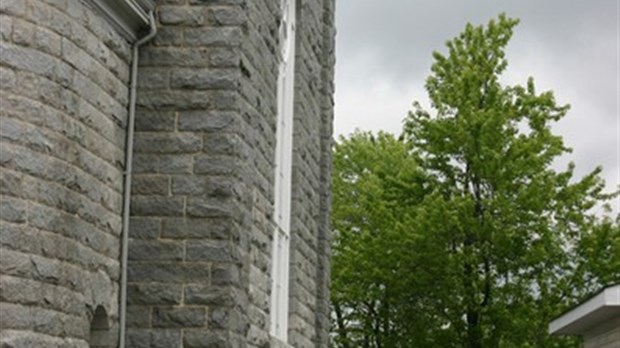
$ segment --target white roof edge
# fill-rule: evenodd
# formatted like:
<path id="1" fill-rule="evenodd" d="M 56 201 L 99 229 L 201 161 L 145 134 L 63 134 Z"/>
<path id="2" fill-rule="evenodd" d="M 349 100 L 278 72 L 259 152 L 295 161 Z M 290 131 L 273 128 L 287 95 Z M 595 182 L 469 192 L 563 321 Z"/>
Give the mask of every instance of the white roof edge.
<path id="1" fill-rule="evenodd" d="M 549 330 L 550 334 L 559 333 L 570 325 L 591 314 L 598 310 L 602 309 L 605 307 L 611 307 L 620 306 L 620 284 L 606 288 L 592 298 L 565 313 L 551 322 L 549 325 Z"/>
<path id="2" fill-rule="evenodd" d="M 607 306 L 620 306 L 620 284 L 613 287 L 607 288 L 604 293 L 605 293 L 605 301 Z"/>
<path id="3" fill-rule="evenodd" d="M 115 28 L 118 31 L 129 41 L 136 41 L 140 30 L 149 27 L 149 12 L 153 11 L 155 4 L 153 0 L 85 0 L 87 3 L 92 4 L 94 8 L 100 12 Z"/>

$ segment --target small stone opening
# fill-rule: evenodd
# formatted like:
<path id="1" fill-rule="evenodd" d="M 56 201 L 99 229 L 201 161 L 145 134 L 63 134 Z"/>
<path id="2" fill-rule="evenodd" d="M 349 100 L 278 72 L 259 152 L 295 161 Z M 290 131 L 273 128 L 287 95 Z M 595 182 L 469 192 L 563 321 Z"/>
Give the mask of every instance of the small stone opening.
<path id="1" fill-rule="evenodd" d="M 95 311 L 94 316 L 91 322 L 90 331 L 89 346 L 92 348 L 108 348 L 112 347 L 110 340 L 111 339 L 109 322 L 107 313 L 104 307 L 98 306 Z"/>

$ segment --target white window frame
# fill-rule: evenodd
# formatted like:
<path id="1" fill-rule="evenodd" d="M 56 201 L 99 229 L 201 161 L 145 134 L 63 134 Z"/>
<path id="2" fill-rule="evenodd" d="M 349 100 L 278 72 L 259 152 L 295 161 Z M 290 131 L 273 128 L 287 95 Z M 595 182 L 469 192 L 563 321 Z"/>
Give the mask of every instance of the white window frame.
<path id="1" fill-rule="evenodd" d="M 294 93 L 295 33 L 296 0 L 281 0 L 282 18 L 279 30 L 280 54 L 280 61 L 277 85 L 277 114 L 276 137 L 274 197 L 274 216 L 275 228 L 273 240 L 272 263 L 271 319 L 270 334 L 285 343 L 288 338 L 289 277 L 290 234 L 292 175 L 293 138 Z"/>

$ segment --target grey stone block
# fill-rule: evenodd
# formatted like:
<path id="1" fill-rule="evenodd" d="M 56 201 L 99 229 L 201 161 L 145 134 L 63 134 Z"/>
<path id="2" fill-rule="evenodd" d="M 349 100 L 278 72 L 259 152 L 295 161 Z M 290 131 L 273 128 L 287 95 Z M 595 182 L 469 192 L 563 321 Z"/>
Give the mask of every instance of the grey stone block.
<path id="1" fill-rule="evenodd" d="M 33 275 L 35 280 L 41 280 L 45 282 L 57 285 L 64 281 L 62 274 L 66 266 L 55 260 L 51 260 L 46 258 L 36 256 L 38 257 L 31 257 Z"/>
<path id="2" fill-rule="evenodd" d="M 165 46 L 161 47 L 153 46 L 147 46 L 142 48 L 140 54 L 140 62 L 142 66 L 152 66 L 163 67 L 167 66 L 184 67 L 204 67 L 209 65 L 209 52 L 211 52 L 211 48 L 197 47 L 185 47 Z"/>
<path id="3" fill-rule="evenodd" d="M 201 28 L 191 28 L 185 30 L 185 43 L 189 46 L 227 46 L 227 47 L 239 45 L 241 42 L 243 36 L 240 28 L 236 27 L 205 27 Z"/>
<path id="4" fill-rule="evenodd" d="M 173 283 L 181 284 L 182 283 L 195 283 L 208 282 L 210 278 L 210 269 L 208 265 L 204 263 L 180 263 L 158 262 L 140 263 L 134 262 L 129 264 L 128 271 L 128 278 L 134 282 L 150 282 Z"/>
<path id="5" fill-rule="evenodd" d="M 187 215 L 191 217 L 229 217 L 234 216 L 235 212 L 233 209 L 233 205 L 230 200 L 216 199 L 203 198 L 187 197 Z"/>
<path id="6" fill-rule="evenodd" d="M 180 26 L 159 26 L 157 35 L 153 38 L 152 43 L 157 46 L 173 46 L 173 48 L 180 48 L 177 46 L 179 42 L 183 42 L 183 28 Z"/>
<path id="7" fill-rule="evenodd" d="M 213 265 L 211 272 L 211 284 L 218 286 L 224 286 L 228 285 L 239 286 L 241 277 L 239 266 L 232 264 L 223 264 L 221 265 Z"/>
<path id="8" fill-rule="evenodd" d="M 233 176 L 242 175 L 242 165 L 237 157 L 208 155 L 196 155 L 194 162 L 194 172 L 198 174 Z"/>
<path id="9" fill-rule="evenodd" d="M 134 348 L 151 348 L 152 336 L 152 330 L 148 330 L 140 329 L 142 330 L 134 329 L 130 329 L 127 331 L 126 342 L 127 347 Z M 174 348 L 181 347 L 178 343 L 176 346 L 172 345 L 171 347 Z"/>
<path id="10" fill-rule="evenodd" d="M 159 157 L 155 155 L 149 154 L 135 154 L 133 164 L 133 173 L 159 173 Z"/>
<path id="11" fill-rule="evenodd" d="M 170 190 L 170 177 L 163 175 L 135 175 L 132 179 L 132 193 L 138 195 L 168 195 Z"/>
<path id="12" fill-rule="evenodd" d="M 122 198 L 121 194 L 106 186 L 98 185 L 95 178 L 81 171 L 75 170 L 75 168 L 63 161 L 51 158 L 47 163 L 47 170 L 44 174 L 45 179 L 56 182 L 63 185 L 68 188 L 86 196 L 92 201 L 101 203 L 105 208 L 111 211 L 120 211 L 122 206 Z"/>
<path id="13" fill-rule="evenodd" d="M 183 348 L 182 339 L 182 334 L 181 330 L 164 330 L 160 329 L 156 330 L 150 329 L 130 329 L 127 333 L 126 343 L 128 348 Z"/>
<path id="14" fill-rule="evenodd" d="M 242 139 L 241 137 L 235 134 L 228 134 L 216 133 L 206 135 L 204 139 L 204 146 L 205 152 L 216 155 L 224 155 L 236 157 L 243 159 L 247 159 L 251 151 L 246 143 Z"/>
<path id="15" fill-rule="evenodd" d="M 18 16 L 20 16 L 24 15 L 26 6 L 26 2 L 22 0 L 3 0 L 1 1 L 0 2 L 0 12 Z"/>
<path id="16" fill-rule="evenodd" d="M 197 7 L 165 6 L 161 6 L 159 9 L 159 19 L 162 24 L 167 25 L 199 26 L 204 24 L 205 17 L 201 8 Z"/>
<path id="17" fill-rule="evenodd" d="M 27 177 L 24 187 L 25 189 L 24 196 L 47 205 L 52 206 L 71 214 L 76 214 L 82 219 L 90 223 L 103 230 L 108 231 L 112 234 L 118 234 L 120 226 L 120 217 L 102 207 L 102 206 L 90 201 L 85 197 L 69 190 L 62 186 L 44 181 L 37 180 Z"/>
<path id="18" fill-rule="evenodd" d="M 11 171 L 5 168 L 0 171 L 0 193 L 18 196 L 23 192 L 23 182 L 21 173 Z M 4 163 L 0 158 L 0 163 L 4 165 Z"/>
<path id="19" fill-rule="evenodd" d="M 240 99 L 236 91 L 222 90 L 213 90 L 211 97 L 211 104 L 212 108 L 217 110 L 236 111 L 240 109 L 239 105 Z"/>
<path id="20" fill-rule="evenodd" d="M 170 69 L 166 68 L 156 67 L 142 67 L 138 76 L 138 89 L 164 89 L 169 86 L 170 74 Z M 136 117 L 136 121 L 137 121 L 139 117 Z"/>
<path id="21" fill-rule="evenodd" d="M 20 199 L 13 198 L 6 196 L 0 196 L 0 219 L 7 221 L 18 223 L 22 223 L 26 221 L 28 204 L 27 202 Z"/>
<path id="22" fill-rule="evenodd" d="M 30 256 L 24 253 L 7 249 L 3 249 L 2 253 L 0 253 L 0 269 L 2 272 L 2 274 L 25 278 L 30 278 L 32 275 L 32 264 L 30 260 Z M 0 238 L 4 239 L 9 237 L 3 234 L 0 234 Z M 7 244 L 4 240 L 2 244 Z"/>
<path id="23" fill-rule="evenodd" d="M 13 24 L 13 42 L 25 46 L 30 46 L 32 43 L 35 30 L 35 26 L 28 22 L 21 20 L 16 20 Z"/>
<path id="24" fill-rule="evenodd" d="M 17 79 L 13 70 L 2 67 L 0 67 L 0 88 L 4 90 L 10 90 L 15 88 L 15 84 L 17 83 Z M 4 99 L 2 102 L 4 103 Z"/>
<path id="25" fill-rule="evenodd" d="M 38 152 L 50 152 L 54 143 L 59 141 L 60 137 L 42 129 L 38 129 L 25 122 L 10 118 L 3 118 L 2 122 L 0 125 L 0 138 L 3 140 L 21 144 L 29 147 Z M 9 154 L 5 155 L 3 152 L 3 161 L 14 156 L 17 158 L 23 158 L 22 164 L 35 162 L 26 157 L 37 157 L 37 159 L 44 159 L 42 155 L 24 156 L 19 156 L 19 154 Z M 34 166 L 27 166 L 34 170 Z"/>
<path id="26" fill-rule="evenodd" d="M 211 67 L 224 68 L 232 68 L 240 66 L 240 56 L 237 50 L 235 50 L 229 47 L 214 47 L 209 50 L 209 62 Z"/>
<path id="27" fill-rule="evenodd" d="M 241 255 L 234 245 L 229 242 L 221 241 L 195 241 L 187 245 L 186 258 L 189 261 L 198 261 L 219 262 L 223 263 L 230 262 L 236 262 L 240 263 Z"/>
<path id="28" fill-rule="evenodd" d="M 170 83 L 171 88 L 186 89 L 236 89 L 238 84 L 239 77 L 236 69 L 225 70 L 203 69 L 175 69 L 172 73 Z"/>
<path id="29" fill-rule="evenodd" d="M 131 216 L 129 227 L 129 233 L 130 238 L 139 239 L 155 239 L 159 237 L 161 229 L 161 222 L 159 218 L 132 217 Z"/>
<path id="30" fill-rule="evenodd" d="M 185 247 L 183 242 L 176 241 L 156 240 L 147 240 L 131 239 L 129 245 L 131 252 L 129 256 L 129 260 L 138 260 L 142 261 L 151 260 L 158 260 L 181 261 L 184 259 Z"/>
<path id="31" fill-rule="evenodd" d="M 214 93 L 218 91 L 196 90 L 159 90 L 155 91 L 149 90 L 144 90 L 137 96 L 137 105 L 149 109 L 160 110 L 168 108 L 173 109 L 206 109 L 215 107 L 221 105 L 223 101 L 220 96 Z M 215 96 L 220 97 L 216 101 Z"/>
<path id="32" fill-rule="evenodd" d="M 30 326 L 31 321 L 34 319 L 32 311 L 28 308 L 20 305 L 12 304 L 3 304 L 2 309 L 2 316 L 0 316 L 0 326 L 4 330 L 9 329 L 28 330 Z"/>
<path id="33" fill-rule="evenodd" d="M 2 235 L 0 236 L 0 240 L 4 248 L 8 248 L 25 253 L 43 254 L 42 242 L 33 236 L 33 230 L 24 224 L 12 224 L 2 223 Z"/>
<path id="34" fill-rule="evenodd" d="M 126 324 L 128 328 L 146 328 L 150 327 L 151 323 L 151 307 L 145 306 L 140 306 L 130 305 L 127 307 L 126 318 Z"/>
<path id="35" fill-rule="evenodd" d="M 132 215 L 147 216 L 179 216 L 184 214 L 185 198 L 181 197 L 145 196 L 134 196 L 131 200 L 131 211 Z"/>
<path id="36" fill-rule="evenodd" d="M 162 238 L 185 239 L 205 239 L 210 238 L 218 240 L 225 239 L 236 238 L 240 233 L 238 226 L 229 218 L 167 218 L 163 220 Z"/>
<path id="37" fill-rule="evenodd" d="M 140 110 L 137 112 L 136 119 L 135 128 L 137 132 L 150 131 L 173 131 L 175 127 L 176 118 L 174 112 L 164 111 Z"/>
<path id="38" fill-rule="evenodd" d="M 35 47 L 45 52 L 55 56 L 61 56 L 61 41 L 60 37 L 51 31 L 41 28 L 37 28 L 34 33 L 33 38 L 32 37 L 34 47 Z"/>
<path id="39" fill-rule="evenodd" d="M 183 293 L 183 286 L 174 284 L 164 283 L 130 283 L 127 288 L 128 298 L 128 303 L 132 304 L 151 305 L 176 305 L 181 304 Z"/>
<path id="40" fill-rule="evenodd" d="M 219 307 L 211 307 L 209 314 L 209 327 L 216 329 L 224 329 L 243 334 L 245 334 L 249 328 L 246 319 L 235 308 Z"/>
<path id="41" fill-rule="evenodd" d="M 227 334 L 225 334 L 223 330 L 217 331 L 211 329 L 209 330 L 191 330 L 186 331 L 183 337 L 183 348 L 229 348 L 233 347 L 229 339 Z"/>
<path id="42" fill-rule="evenodd" d="M 175 195 L 202 195 L 206 192 L 207 182 L 205 177 L 199 176 L 173 176 L 172 179 L 172 187 L 171 192 Z"/>
<path id="43" fill-rule="evenodd" d="M 0 15 L 0 36 L 3 40 L 8 41 L 11 39 L 12 32 L 13 18 L 7 15 L 1 14 Z"/>
<path id="44" fill-rule="evenodd" d="M 206 195 L 213 197 L 220 197 L 224 198 L 229 197 L 241 198 L 243 192 L 246 191 L 246 187 L 244 183 L 239 180 L 232 178 L 224 176 L 211 176 L 207 178 L 206 191 Z"/>
<path id="45" fill-rule="evenodd" d="M 242 121 L 241 117 L 237 112 L 231 111 L 211 111 L 207 112 L 201 111 L 191 111 L 187 112 L 181 112 L 179 115 L 179 131 L 195 131 L 218 132 L 238 132 L 243 130 Z"/>
<path id="46" fill-rule="evenodd" d="M 193 168 L 193 156 L 189 155 L 184 155 L 178 154 L 176 155 L 163 155 L 159 156 L 159 172 L 163 174 L 184 174 L 191 173 Z"/>
<path id="47" fill-rule="evenodd" d="M 209 15 L 209 21 L 217 25 L 232 26 L 244 25 L 247 20 L 247 16 L 241 7 L 233 6 L 228 7 L 215 7 L 210 10 Z"/>
<path id="48" fill-rule="evenodd" d="M 38 283 L 27 279 L 3 275 L 4 276 L 0 276 L 0 301 L 7 303 L 12 303 L 27 306 L 38 305 L 42 296 L 41 288 Z M 3 246 L 6 247 L 3 235 Z"/>
<path id="49" fill-rule="evenodd" d="M 238 294 L 234 291 L 232 287 L 222 287 L 194 284 L 190 284 L 185 287 L 184 296 L 184 300 L 186 304 L 195 305 L 231 306 L 235 305 L 235 298 Z"/>
<path id="50" fill-rule="evenodd" d="M 178 328 L 183 328 L 204 327 L 206 323 L 206 307 L 182 307 L 155 307 L 153 310 L 153 314 L 152 323 L 153 327 Z"/>

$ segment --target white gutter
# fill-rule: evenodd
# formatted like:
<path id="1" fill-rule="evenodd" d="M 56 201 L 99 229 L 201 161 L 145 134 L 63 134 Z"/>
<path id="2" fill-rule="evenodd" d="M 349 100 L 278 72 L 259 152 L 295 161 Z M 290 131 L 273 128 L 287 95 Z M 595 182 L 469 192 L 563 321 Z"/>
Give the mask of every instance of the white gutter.
<path id="1" fill-rule="evenodd" d="M 129 222 L 130 218 L 130 207 L 132 176 L 134 136 L 135 132 L 135 118 L 137 87 L 138 71 L 139 47 L 153 38 L 157 34 L 157 29 L 153 10 L 149 14 L 150 33 L 135 42 L 132 48 L 132 55 L 130 83 L 129 106 L 126 147 L 125 172 L 125 177 L 123 203 L 122 228 L 121 255 L 120 307 L 119 310 L 119 348 L 125 348 L 126 317 L 127 297 L 127 275 L 128 253 Z"/>

